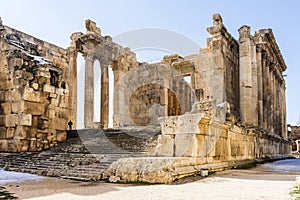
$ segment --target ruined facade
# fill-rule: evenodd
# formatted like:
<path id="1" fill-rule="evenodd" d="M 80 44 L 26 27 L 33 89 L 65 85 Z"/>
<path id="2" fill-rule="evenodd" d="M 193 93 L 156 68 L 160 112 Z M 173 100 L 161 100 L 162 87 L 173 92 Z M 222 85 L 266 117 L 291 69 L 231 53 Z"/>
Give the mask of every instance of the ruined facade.
<path id="1" fill-rule="evenodd" d="M 0 99 L 1 103 L 0 118 L 0 151 L 39 151 L 48 148 L 65 139 L 68 121 L 72 121 L 76 128 L 77 104 L 77 57 L 80 52 L 85 59 L 84 128 L 99 128 L 99 123 L 94 122 L 94 103 L 100 103 L 100 128 L 108 129 L 109 103 L 113 102 L 113 128 L 123 128 L 135 126 L 161 127 L 162 133 L 159 137 L 156 149 L 148 153 L 154 156 L 165 157 L 185 157 L 198 158 L 197 163 L 224 162 L 276 156 L 286 156 L 291 152 L 287 136 L 286 122 L 285 81 L 282 74 L 287 69 L 271 29 L 260 30 L 251 35 L 250 27 L 242 26 L 239 30 L 239 39 L 237 40 L 228 33 L 219 14 L 214 14 L 213 25 L 206 30 L 213 36 L 207 39 L 207 46 L 200 49 L 199 54 L 182 57 L 178 55 L 165 56 L 161 62 L 151 64 L 138 62 L 134 52 L 113 42 L 111 36 L 102 36 L 101 31 L 92 20 L 86 20 L 86 33 L 77 32 L 72 34 L 70 47 L 65 50 L 8 27 L 1 24 L 0 37 L 1 56 L 0 61 L 1 74 Z M 100 84 L 101 102 L 94 102 L 94 61 L 99 61 L 101 70 Z M 109 100 L 109 68 L 113 70 L 114 88 L 113 101 Z M 185 81 L 185 77 L 190 77 L 190 83 Z"/>
<path id="2" fill-rule="evenodd" d="M 32 151 L 40 151 L 49 148 L 66 139 L 66 133 L 68 120 L 71 113 L 69 102 L 69 87 L 70 81 L 69 58 L 68 51 L 6 26 L 0 24 L 0 108 L 0 150 L 9 152 Z"/>

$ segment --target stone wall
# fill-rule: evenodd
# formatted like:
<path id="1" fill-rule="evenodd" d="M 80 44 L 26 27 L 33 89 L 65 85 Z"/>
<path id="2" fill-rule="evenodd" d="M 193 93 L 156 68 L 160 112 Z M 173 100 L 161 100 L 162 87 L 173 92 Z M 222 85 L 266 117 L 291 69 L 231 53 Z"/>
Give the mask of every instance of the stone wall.
<path id="1" fill-rule="evenodd" d="M 70 115 L 71 115 L 68 104 L 69 98 L 69 81 L 68 58 L 67 51 L 21 32 L 5 26 L 0 31 L 0 108 L 0 151 L 16 152 L 25 151 L 40 151 L 56 145 L 57 142 L 65 140 L 68 121 Z"/>
<path id="2" fill-rule="evenodd" d="M 204 101 L 195 103 L 191 112 L 180 116 L 172 116 L 159 119 L 162 129 L 162 134 L 159 136 L 156 148 L 152 153 L 153 157 L 135 158 L 128 158 L 120 159 L 111 165 L 104 174 L 104 178 L 108 178 L 113 182 L 137 182 L 166 183 L 171 182 L 179 178 L 199 173 L 202 168 L 206 168 L 211 171 L 220 170 L 251 163 L 268 160 L 284 158 L 290 156 L 290 142 L 280 136 L 263 131 L 259 129 L 236 126 L 229 113 L 230 104 L 226 102 L 216 105 L 214 101 Z"/>

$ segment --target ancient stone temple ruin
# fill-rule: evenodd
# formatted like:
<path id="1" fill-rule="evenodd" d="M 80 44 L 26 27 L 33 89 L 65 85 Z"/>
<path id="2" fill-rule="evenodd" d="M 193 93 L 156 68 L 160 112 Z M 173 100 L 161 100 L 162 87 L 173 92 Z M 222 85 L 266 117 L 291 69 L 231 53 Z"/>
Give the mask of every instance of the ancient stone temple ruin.
<path id="1" fill-rule="evenodd" d="M 187 56 L 173 55 L 165 56 L 160 62 L 150 64 L 138 61 L 134 52 L 113 42 L 111 36 L 103 36 L 95 22 L 86 19 L 86 33 L 78 32 L 72 34 L 70 47 L 64 49 L 0 24 L 0 142 L 0 151 L 8 152 L 39 151 L 48 149 L 65 140 L 69 121 L 76 127 L 77 111 L 77 66 L 77 55 L 82 54 L 85 60 L 84 125 L 87 130 L 95 129 L 108 130 L 157 130 L 157 139 L 153 148 L 147 148 L 147 157 L 129 158 L 121 158 L 111 164 L 101 177 L 106 178 L 112 177 L 117 181 L 169 182 L 176 178 L 194 173 L 196 169 L 204 165 L 212 169 L 232 166 L 235 162 L 272 157 L 284 157 L 290 155 L 290 145 L 287 139 L 285 90 L 286 86 L 283 76 L 286 66 L 271 29 L 256 30 L 252 36 L 250 26 L 242 26 L 239 30 L 239 39 L 233 38 L 227 30 L 220 15 L 216 13 L 213 17 L 213 25 L 206 30 L 212 35 L 207 40 L 207 45 L 197 54 Z M 101 74 L 100 81 L 101 102 L 94 102 L 94 69 L 95 61 L 99 61 Z M 109 100 L 109 68 L 113 70 L 114 89 L 113 100 Z M 113 129 L 108 129 L 110 104 L 113 104 Z M 100 122 L 94 122 L 94 104 L 99 104 Z M 190 83 L 185 81 L 185 77 L 190 77 Z"/>

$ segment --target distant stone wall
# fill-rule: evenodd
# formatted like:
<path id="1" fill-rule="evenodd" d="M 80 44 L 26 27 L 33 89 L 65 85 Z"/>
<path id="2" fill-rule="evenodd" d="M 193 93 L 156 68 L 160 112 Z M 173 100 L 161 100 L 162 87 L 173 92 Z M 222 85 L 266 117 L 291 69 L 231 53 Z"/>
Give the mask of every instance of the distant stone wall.
<path id="1" fill-rule="evenodd" d="M 11 28 L 4 26 L 0 33 L 0 132 L 0 151 L 14 152 L 31 151 L 40 151 L 56 145 L 57 142 L 65 140 L 70 112 L 68 104 L 69 100 L 69 85 L 68 62 L 67 51 L 54 45 L 48 43 Z"/>

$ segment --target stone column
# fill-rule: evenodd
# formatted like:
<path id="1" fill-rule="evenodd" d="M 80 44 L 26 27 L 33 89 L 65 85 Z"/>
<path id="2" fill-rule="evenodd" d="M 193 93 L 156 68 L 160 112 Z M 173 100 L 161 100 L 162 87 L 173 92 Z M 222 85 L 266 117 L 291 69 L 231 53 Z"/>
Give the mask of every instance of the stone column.
<path id="1" fill-rule="evenodd" d="M 94 60 L 89 56 L 87 55 L 85 58 L 85 90 L 84 109 L 84 124 L 85 128 L 94 128 L 94 68 L 93 63 L 94 65 Z"/>
<path id="2" fill-rule="evenodd" d="M 274 92 L 274 68 L 273 63 L 270 63 L 270 74 L 269 72 L 270 80 L 270 113 L 269 118 L 270 122 L 269 131 L 274 132 L 274 117 L 275 119 L 274 110 L 275 110 L 274 105 L 274 99 L 275 101 Z"/>
<path id="3" fill-rule="evenodd" d="M 239 78 L 240 78 L 239 84 L 240 90 L 240 110 L 241 122 L 246 125 L 253 125 L 252 116 L 253 109 L 252 106 L 253 102 L 252 101 L 252 77 L 251 56 L 251 46 L 250 31 L 250 27 L 248 26 L 242 26 L 239 30 L 240 37 L 239 38 L 239 52 L 240 56 L 239 60 L 240 68 Z"/>
<path id="4" fill-rule="evenodd" d="M 268 86 L 267 73 L 268 75 L 267 59 L 266 54 L 263 54 L 262 60 L 263 59 L 262 65 L 263 83 L 263 94 L 262 92 L 263 98 L 263 128 L 267 130 L 268 126 L 268 108 Z"/>
<path id="5" fill-rule="evenodd" d="M 269 66 L 270 66 L 269 58 L 267 58 L 265 67 L 266 83 L 265 91 L 266 99 L 264 106 L 266 122 L 266 129 L 270 131 L 271 127 L 270 123 L 271 111 L 270 113 L 271 107 L 271 103 L 270 98 L 271 100 L 270 89 L 270 70 Z"/>
<path id="6" fill-rule="evenodd" d="M 101 110 L 100 108 L 101 116 L 101 123 L 104 129 L 106 129 L 108 128 L 109 116 L 109 79 L 108 68 L 108 64 L 102 63 L 101 64 L 101 102 Z M 103 68 L 102 66 L 103 65 Z"/>
<path id="7" fill-rule="evenodd" d="M 256 55 L 257 71 L 257 79 L 258 97 L 258 126 L 259 128 L 263 128 L 263 92 L 263 84 L 262 67 L 262 47 L 259 45 L 257 45 Z"/>
<path id="8" fill-rule="evenodd" d="M 252 107 L 251 105 L 252 113 L 252 125 L 257 127 L 258 125 L 258 76 L 257 69 L 256 50 L 256 45 L 255 45 L 253 40 L 251 40 L 251 66 L 252 84 Z"/>
<path id="9" fill-rule="evenodd" d="M 69 100 L 68 104 L 69 110 L 69 119 L 72 120 L 73 124 L 73 127 L 76 128 L 77 116 L 77 52 L 73 49 L 70 48 L 70 56 L 69 65 L 70 73 L 69 78 L 70 76 L 69 89 Z"/>

